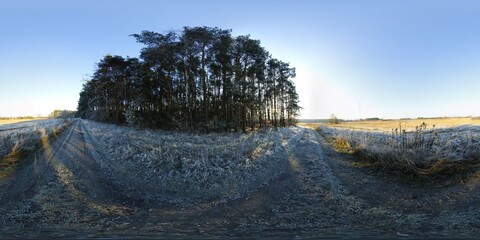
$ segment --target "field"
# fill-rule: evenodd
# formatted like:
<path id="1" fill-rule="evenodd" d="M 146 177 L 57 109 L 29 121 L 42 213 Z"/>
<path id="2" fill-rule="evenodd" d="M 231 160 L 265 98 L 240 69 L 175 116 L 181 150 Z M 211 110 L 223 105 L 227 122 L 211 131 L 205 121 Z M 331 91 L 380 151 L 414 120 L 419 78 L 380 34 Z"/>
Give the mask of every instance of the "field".
<path id="1" fill-rule="evenodd" d="M 8 121 L 13 123 L 1 125 L 0 128 L 0 178 L 4 177 L 10 174 L 15 170 L 17 166 L 23 164 L 21 158 L 28 154 L 33 152 L 40 148 L 42 144 L 50 138 L 54 138 L 69 125 L 69 121 L 56 119 L 51 120 L 34 120 L 20 121 L 16 120 Z"/>
<path id="2" fill-rule="evenodd" d="M 362 121 L 351 121 L 341 122 L 338 124 L 332 124 L 327 122 L 321 123 L 299 123 L 300 126 L 310 127 L 310 128 L 314 129 L 320 126 L 326 126 L 338 128 L 353 129 L 361 130 L 378 131 L 390 131 L 393 129 L 399 128 L 401 123 L 401 129 L 411 130 L 415 130 L 415 127 L 420 125 L 425 122 L 430 129 L 434 124 L 436 128 L 442 128 L 455 127 L 465 125 L 480 125 L 480 118 L 426 118 L 424 119 L 410 119 L 388 120 Z"/>
<path id="3" fill-rule="evenodd" d="M 17 118 L 19 119 L 0 119 L 0 125 L 10 124 L 22 122 L 25 122 L 39 120 L 44 120 L 47 118 L 37 118 L 31 119 L 27 118 L 23 119 Z"/>
<path id="4" fill-rule="evenodd" d="M 385 127 L 380 131 L 333 127 L 323 124 L 318 130 L 302 127 L 266 129 L 248 133 L 217 133 L 203 134 L 145 129 L 101 123 L 78 119 L 66 120 L 49 120 L 17 123 L 0 126 L 0 177 L 0 219 L 3 237 L 45 238 L 55 236 L 65 238 L 78 238 L 114 236 L 120 238 L 135 237 L 152 238 L 165 237 L 228 238 L 234 236 L 249 238 L 308 238 L 331 237 L 333 232 L 346 238 L 366 234 L 366 238 L 378 235 L 384 237 L 439 235 L 444 236 L 480 236 L 478 204 L 480 200 L 480 126 L 459 123 L 456 127 L 433 128 L 421 123 L 418 128 L 393 131 Z M 370 124 L 371 129 L 379 128 Z"/>
<path id="5" fill-rule="evenodd" d="M 108 124 L 102 124 L 89 121 L 83 121 L 90 141 L 94 143 L 97 154 L 97 158 L 116 180 L 144 195 L 148 193 L 151 198 L 179 201 L 186 201 L 217 198 L 224 199 L 235 199 L 248 193 L 276 178 L 284 171 L 286 162 L 282 161 L 285 156 L 291 142 L 299 137 L 298 128 L 287 128 L 276 131 L 270 129 L 248 134 L 233 133 L 200 135 L 150 130 L 137 130 L 126 127 L 118 127 Z"/>
<path id="6" fill-rule="evenodd" d="M 326 124 L 312 125 L 308 127 L 317 127 L 318 131 L 328 140 L 337 151 L 354 155 L 365 164 L 382 169 L 383 171 L 406 175 L 434 177 L 442 177 L 449 176 L 457 172 L 474 171 L 480 162 L 480 123 L 479 119 L 461 118 L 449 118 L 445 119 L 425 119 L 405 120 L 350 122 L 338 124 Z"/>

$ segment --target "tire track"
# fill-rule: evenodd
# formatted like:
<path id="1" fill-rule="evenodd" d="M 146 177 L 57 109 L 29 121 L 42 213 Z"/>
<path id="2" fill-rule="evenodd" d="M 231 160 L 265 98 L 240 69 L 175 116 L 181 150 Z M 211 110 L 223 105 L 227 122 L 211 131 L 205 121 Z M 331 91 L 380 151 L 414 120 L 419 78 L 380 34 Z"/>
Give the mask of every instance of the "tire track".
<path id="1" fill-rule="evenodd" d="M 332 161 L 328 159 L 323 150 L 321 142 L 322 140 L 314 130 L 308 129 L 307 131 L 309 141 L 310 141 L 315 145 L 309 150 L 313 151 L 310 153 L 315 155 L 317 159 L 315 160 L 318 166 L 318 174 L 324 175 L 323 180 L 330 186 L 330 190 L 335 199 L 337 199 L 339 203 L 345 210 L 356 214 L 361 213 L 365 206 L 365 203 L 364 203 L 349 192 L 342 182 L 341 179 L 336 176 L 330 165 Z M 305 161 L 309 161 L 310 157 Z"/>
<path id="2" fill-rule="evenodd" d="M 0 193 L 0 201 L 5 202 L 17 199 L 22 195 L 32 191 L 34 187 L 42 184 L 45 180 L 47 175 L 51 169 L 50 165 L 57 154 L 57 151 L 53 151 L 48 136 L 42 136 L 42 138 L 47 137 L 47 141 L 44 141 L 41 148 L 35 151 L 35 153 L 28 158 L 34 158 L 33 163 L 25 166 L 21 166 L 18 172 L 11 178 L 2 183 L 2 189 L 7 189 Z M 60 149 L 62 149 L 66 142 L 68 142 L 77 123 L 76 121 L 73 125 L 69 126 L 69 132 L 62 142 Z M 42 156 L 45 156 L 45 161 L 42 161 Z"/>
<path id="3" fill-rule="evenodd" d="M 240 200 L 230 202 L 199 214 L 192 222 L 187 223 L 198 226 L 199 231 L 216 233 L 221 235 L 229 231 L 224 225 L 226 221 L 237 234 L 246 234 L 246 236 L 261 236 L 266 234 L 270 236 L 287 237 L 291 234 L 295 235 L 296 231 L 311 231 L 314 236 L 319 233 L 319 229 L 346 228 L 354 221 L 350 216 L 362 214 L 363 203 L 349 192 L 342 182 L 331 169 L 329 162 L 315 133 L 308 129 L 301 129 L 298 134 L 287 142 L 289 149 L 286 156 L 287 168 L 281 177 L 273 181 L 267 186 Z"/>
<path id="4" fill-rule="evenodd" d="M 96 143 L 82 122 L 79 123 L 79 124 L 86 150 L 91 156 L 94 160 L 98 167 L 98 173 L 96 174 L 103 176 L 104 182 L 108 182 L 108 186 L 104 186 L 110 189 L 112 195 L 121 200 L 129 202 L 131 204 L 138 206 L 142 206 L 145 204 L 145 200 L 141 198 L 146 194 L 139 191 L 128 186 L 117 179 L 112 171 L 110 167 L 104 159 L 106 158 L 100 148 Z"/>
<path id="5" fill-rule="evenodd" d="M 61 233 L 63 237 L 83 236 L 110 237 L 156 237 L 160 236 L 183 237 L 187 236 L 203 238 L 240 236 L 280 238 L 341 236 L 346 238 L 360 235 L 371 236 L 409 236 L 404 233 L 417 233 L 421 231 L 426 233 L 439 232 L 448 227 L 449 221 L 464 229 L 461 223 L 469 224 L 471 233 L 479 230 L 473 229 L 478 222 L 478 212 L 464 210 L 464 215 L 446 209 L 438 216 L 439 211 L 427 206 L 433 200 L 449 200 L 434 189 L 430 192 L 437 194 L 427 198 L 421 195 L 428 195 L 423 187 L 412 191 L 404 185 L 393 184 L 348 164 L 348 160 L 328 148 L 325 141 L 312 129 L 294 129 L 295 134 L 279 141 L 286 149 L 281 158 L 285 171 L 277 178 L 238 199 L 186 206 L 170 205 L 157 202 L 144 203 L 136 194 L 142 194 L 120 184 L 109 172 L 105 156 L 80 119 L 54 141 L 49 142 L 40 153 L 38 159 L 27 169 L 16 175 L 15 179 L 25 179 L 12 195 L 0 193 L 0 221 L 3 237 L 16 236 L 38 237 L 38 231 Z M 408 192 L 417 193 L 410 199 L 403 199 Z M 452 188 L 451 197 L 459 194 Z"/>

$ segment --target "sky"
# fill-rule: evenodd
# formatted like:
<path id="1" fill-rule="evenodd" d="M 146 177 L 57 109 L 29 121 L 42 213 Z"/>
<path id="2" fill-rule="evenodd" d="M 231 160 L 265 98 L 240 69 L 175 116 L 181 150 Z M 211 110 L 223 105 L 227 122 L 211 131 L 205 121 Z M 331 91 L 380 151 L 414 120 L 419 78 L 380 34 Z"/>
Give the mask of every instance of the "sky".
<path id="1" fill-rule="evenodd" d="M 274 57 L 286 62 L 296 69 L 297 76 L 294 80 L 302 108 L 300 118 L 328 118 L 333 114 L 342 119 L 375 118 L 401 118 L 463 116 L 480 116 L 480 1 L 452 0 L 453 1 L 431 0 L 377 1 L 309 0 L 281 1 L 244 0 L 240 1 L 218 0 L 191 1 L 115 0 L 0 0 L 0 117 L 15 116 L 45 116 L 55 109 L 75 110 L 82 85 L 94 71 L 96 63 L 106 54 L 137 57 L 142 47 L 129 35 L 146 30 L 163 33 L 172 30 L 180 30 L 185 26 L 206 26 L 231 29 L 234 36 L 250 34 L 251 38 L 260 40 L 262 45 Z"/>

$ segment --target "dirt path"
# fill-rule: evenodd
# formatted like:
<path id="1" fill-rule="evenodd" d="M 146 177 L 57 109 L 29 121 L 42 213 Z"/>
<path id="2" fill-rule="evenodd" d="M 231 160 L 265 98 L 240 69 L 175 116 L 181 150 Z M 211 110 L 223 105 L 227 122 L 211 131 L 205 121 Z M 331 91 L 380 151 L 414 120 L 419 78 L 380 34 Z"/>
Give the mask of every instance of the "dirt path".
<path id="1" fill-rule="evenodd" d="M 0 196 L 1 205 L 0 210 L 0 222 L 4 233 L 18 233 L 35 236 L 41 231 L 47 234 L 53 233 L 66 234 L 74 232 L 93 231 L 101 232 L 107 225 L 114 225 L 113 219 L 118 216 L 124 215 L 136 208 L 135 204 L 122 194 L 120 190 L 103 174 L 98 165 L 87 150 L 81 128 L 81 123 L 77 121 L 55 141 L 45 141 L 41 149 L 34 156 L 30 156 L 32 164 L 22 168 L 10 179 L 2 183 L 2 189 L 5 189 Z"/>
<path id="2" fill-rule="evenodd" d="M 424 235 L 435 236 L 464 234 L 470 237 L 480 233 L 479 186 L 474 182 L 464 184 L 455 182 L 436 184 L 413 184 L 389 178 L 351 164 L 351 159 L 333 152 L 314 130 L 304 129 L 296 145 L 289 148 L 287 168 L 282 176 L 265 187 L 250 195 L 240 199 L 220 204 L 205 204 L 186 206 L 177 206 L 160 203 L 152 203 L 134 197 L 121 186 L 110 179 L 92 155 L 93 146 L 89 141 L 81 121 L 77 121 L 57 139 L 45 142 L 42 149 L 30 158 L 32 163 L 21 169 L 11 178 L 0 183 L 0 213 L 1 237 L 8 238 L 15 236 L 104 237 L 119 237 L 134 236 L 171 238 L 188 236 L 211 237 L 215 236 L 246 237 L 268 236 L 273 237 L 307 237 L 356 236 L 360 235 L 400 237 Z"/>

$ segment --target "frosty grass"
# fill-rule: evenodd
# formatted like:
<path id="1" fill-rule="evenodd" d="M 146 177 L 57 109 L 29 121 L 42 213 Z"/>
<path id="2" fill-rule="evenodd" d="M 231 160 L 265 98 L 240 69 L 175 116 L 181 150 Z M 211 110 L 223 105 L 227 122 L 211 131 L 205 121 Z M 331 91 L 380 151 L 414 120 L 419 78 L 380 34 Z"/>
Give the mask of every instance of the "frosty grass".
<path id="1" fill-rule="evenodd" d="M 42 137 L 51 136 L 59 132 L 70 123 L 70 121 L 61 119 L 51 119 L 47 120 L 41 120 L 8 124 L 0 126 L 0 159 L 5 157 L 10 154 L 19 151 L 34 151 L 40 142 Z"/>
<path id="2" fill-rule="evenodd" d="M 344 129 L 322 126 L 319 130 L 327 137 L 333 139 L 342 139 L 348 142 L 350 147 L 366 151 L 370 156 L 375 156 L 379 160 L 391 158 L 391 157 L 404 158 L 406 162 L 424 166 L 428 166 L 435 162 L 442 161 L 449 163 L 460 163 L 463 161 L 480 161 L 480 126 L 465 125 L 457 127 L 436 129 L 432 128 L 417 134 L 413 131 L 407 132 L 403 138 L 392 130 L 392 132 L 365 131 Z"/>
<path id="3" fill-rule="evenodd" d="M 96 157 L 105 169 L 117 181 L 129 189 L 135 191 L 143 197 L 154 199 L 161 199 L 174 202 L 188 200 L 215 199 L 235 199 L 264 185 L 284 172 L 287 164 L 286 157 L 290 149 L 299 139 L 303 130 L 299 128 L 266 129 L 255 133 L 244 134 L 238 133 L 217 133 L 201 135 L 153 130 L 138 130 L 128 127 L 122 127 L 81 120 L 87 131 L 86 137 L 92 142 L 97 150 Z"/>

